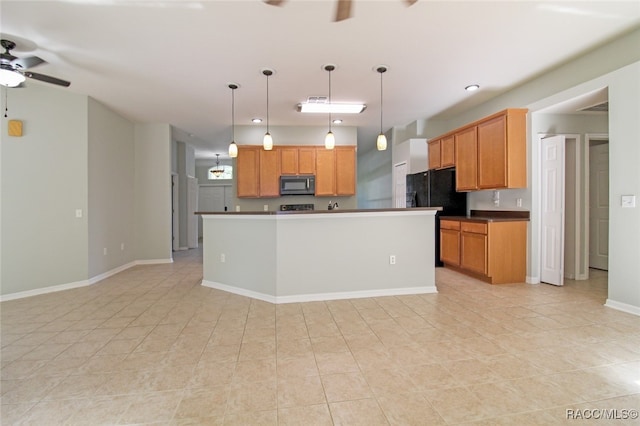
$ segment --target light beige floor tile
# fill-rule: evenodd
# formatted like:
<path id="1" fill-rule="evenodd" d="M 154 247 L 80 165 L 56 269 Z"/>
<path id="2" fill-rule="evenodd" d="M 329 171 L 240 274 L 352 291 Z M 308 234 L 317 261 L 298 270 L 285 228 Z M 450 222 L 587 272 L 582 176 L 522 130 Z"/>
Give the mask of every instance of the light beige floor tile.
<path id="1" fill-rule="evenodd" d="M 329 402 L 344 401 L 373 397 L 373 392 L 363 374 L 359 373 L 343 373 L 321 376 L 323 386 L 325 391 L 326 397 Z"/>
<path id="2" fill-rule="evenodd" d="M 183 395 L 175 414 L 175 419 L 190 418 L 222 418 L 225 412 L 227 400 L 229 393 L 229 388 L 225 386 L 217 386 L 186 390 Z"/>
<path id="3" fill-rule="evenodd" d="M 278 408 L 285 408 L 299 406 L 326 404 L 325 394 L 322 383 L 319 376 L 306 376 L 308 377 L 293 378 L 278 380 L 277 389 L 277 396 Z"/>
<path id="4" fill-rule="evenodd" d="M 333 423 L 329 409 L 327 404 L 304 406 L 286 408 L 278 408 L 278 425 L 285 426 L 297 426 L 301 425 L 310 426 L 331 426 Z"/>
<path id="5" fill-rule="evenodd" d="M 262 426 L 274 426 L 278 424 L 277 415 L 277 410 L 267 410 L 265 411 L 255 411 L 239 413 L 227 413 L 224 418 L 223 424 L 226 426 L 245 426 L 249 425 Z"/>
<path id="6" fill-rule="evenodd" d="M 249 382 L 231 385 L 227 403 L 227 413 L 236 413 L 271 410 L 276 410 L 277 406 L 277 386 L 275 381 L 268 381 L 266 382 Z"/>
<path id="7" fill-rule="evenodd" d="M 413 425 L 417 426 L 428 425 L 444 425 L 445 421 L 422 395 L 418 393 L 399 393 L 394 395 L 386 395 L 378 398 L 378 402 L 390 424 L 395 425 Z"/>
<path id="8" fill-rule="evenodd" d="M 235 371 L 233 378 L 234 383 L 270 381 L 275 381 L 277 377 L 276 361 L 275 358 L 269 358 L 267 359 L 260 359 L 244 361 L 240 361 L 236 364 Z"/>
<path id="9" fill-rule="evenodd" d="M 167 392 L 153 392 L 138 394 L 128 408 L 122 415 L 120 419 L 120 423 L 140 423 L 169 422 L 173 417 L 176 409 L 182 398 L 182 391 L 169 391 Z"/>
<path id="10" fill-rule="evenodd" d="M 375 399 L 361 399 L 330 403 L 329 406 L 335 426 L 341 425 L 358 426 L 356 425 L 369 426 L 388 425 L 389 423 L 380 407 Z"/>
<path id="11" fill-rule="evenodd" d="M 358 365 L 351 352 L 326 353 L 316 354 L 315 358 L 320 375 L 325 375 L 339 373 L 359 372 L 360 370 Z"/>

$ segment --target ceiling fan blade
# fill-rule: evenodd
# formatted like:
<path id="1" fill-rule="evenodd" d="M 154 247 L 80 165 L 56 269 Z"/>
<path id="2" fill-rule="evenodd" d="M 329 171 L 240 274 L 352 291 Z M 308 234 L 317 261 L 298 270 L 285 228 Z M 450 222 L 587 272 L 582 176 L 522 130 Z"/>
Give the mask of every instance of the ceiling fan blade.
<path id="1" fill-rule="evenodd" d="M 286 0 L 265 0 L 264 2 L 269 5 L 277 6 L 281 6 L 285 1 Z"/>
<path id="2" fill-rule="evenodd" d="M 416 0 L 405 0 L 405 4 L 406 2 L 407 6 L 410 6 L 416 3 L 418 1 Z"/>
<path id="3" fill-rule="evenodd" d="M 50 76 L 42 74 L 30 72 L 24 72 L 25 76 L 33 79 L 49 83 L 66 87 L 70 86 L 71 83 L 67 81 Z"/>
<path id="4" fill-rule="evenodd" d="M 352 4 L 351 0 L 338 0 L 336 12 L 336 16 L 335 21 L 338 22 L 350 18 L 351 14 L 351 8 Z"/>
<path id="5" fill-rule="evenodd" d="M 22 58 L 17 58 L 11 61 L 11 64 L 22 69 L 28 69 L 46 62 L 46 61 L 36 56 L 32 56 L 28 57 Z"/>

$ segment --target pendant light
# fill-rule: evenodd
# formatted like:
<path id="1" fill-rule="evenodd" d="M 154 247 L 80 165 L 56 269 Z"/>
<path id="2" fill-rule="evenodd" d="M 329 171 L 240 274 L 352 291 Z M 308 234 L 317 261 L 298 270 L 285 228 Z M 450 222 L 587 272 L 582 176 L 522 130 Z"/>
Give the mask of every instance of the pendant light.
<path id="1" fill-rule="evenodd" d="M 325 149 L 334 149 L 335 145 L 335 137 L 332 131 L 331 127 L 332 121 L 331 116 L 331 112 L 329 112 L 329 130 L 325 138 Z M 329 76 L 328 83 L 329 81 L 328 89 L 329 87 L 328 94 L 328 103 L 331 104 L 331 72 L 336 69 L 334 65 L 329 64 L 324 66 L 324 70 L 328 71 Z"/>
<path id="2" fill-rule="evenodd" d="M 219 158 L 220 154 L 215 154 L 216 156 L 216 165 L 215 169 L 211 170 L 211 173 L 216 177 L 217 177 L 221 176 L 224 172 L 224 168 L 221 168 Z"/>
<path id="3" fill-rule="evenodd" d="M 383 133 L 383 73 L 387 71 L 387 66 L 381 65 L 376 68 L 376 70 L 380 75 L 380 133 L 377 138 L 376 142 L 376 146 L 378 151 L 383 151 L 387 149 L 387 141 L 386 137 Z"/>
<path id="4" fill-rule="evenodd" d="M 273 140 L 271 135 L 269 132 L 269 76 L 273 75 L 273 70 L 269 69 L 263 69 L 262 72 L 266 77 L 267 84 L 266 85 L 266 90 L 267 112 L 267 130 L 264 136 L 263 141 L 263 148 L 268 151 L 273 149 Z"/>
<path id="5" fill-rule="evenodd" d="M 235 142 L 235 98 L 234 91 L 239 87 L 236 83 L 232 83 L 227 86 L 231 89 L 232 97 L 232 106 L 231 110 L 232 122 L 232 141 L 229 146 L 229 156 L 232 158 L 236 158 L 238 155 L 238 148 Z"/>

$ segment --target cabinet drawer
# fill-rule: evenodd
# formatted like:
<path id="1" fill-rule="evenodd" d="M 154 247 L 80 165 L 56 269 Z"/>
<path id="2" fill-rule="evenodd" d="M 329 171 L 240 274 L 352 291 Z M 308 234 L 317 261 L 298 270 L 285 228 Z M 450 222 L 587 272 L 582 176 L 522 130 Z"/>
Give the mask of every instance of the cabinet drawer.
<path id="1" fill-rule="evenodd" d="M 441 219 L 440 224 L 440 228 L 443 229 L 460 230 L 460 223 L 459 221 L 447 220 Z"/>
<path id="2" fill-rule="evenodd" d="M 469 222 L 462 222 L 461 227 L 461 231 L 463 232 L 483 234 L 487 234 L 487 224 L 485 223 Z"/>

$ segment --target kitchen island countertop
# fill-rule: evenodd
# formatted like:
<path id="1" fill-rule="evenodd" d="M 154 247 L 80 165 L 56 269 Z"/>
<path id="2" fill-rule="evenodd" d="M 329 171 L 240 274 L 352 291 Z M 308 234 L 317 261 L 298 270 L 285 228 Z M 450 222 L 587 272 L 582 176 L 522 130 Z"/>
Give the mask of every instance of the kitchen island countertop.
<path id="1" fill-rule="evenodd" d="M 340 213 L 373 213 L 392 212 L 415 211 L 441 211 L 443 207 L 419 207 L 417 208 L 392 208 L 370 209 L 340 209 L 340 208 L 329 210 L 325 209 L 321 210 L 314 210 L 266 211 L 232 211 L 222 212 L 218 211 L 212 212 L 195 212 L 196 215 L 271 215 L 314 214 L 320 214 L 327 213 L 331 214 Z"/>

